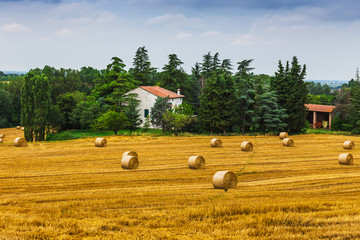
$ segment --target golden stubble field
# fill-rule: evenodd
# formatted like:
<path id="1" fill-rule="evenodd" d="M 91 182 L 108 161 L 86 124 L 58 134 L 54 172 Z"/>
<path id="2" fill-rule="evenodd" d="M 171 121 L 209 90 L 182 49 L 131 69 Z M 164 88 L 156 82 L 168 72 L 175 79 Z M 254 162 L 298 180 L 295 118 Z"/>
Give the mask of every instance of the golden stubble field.
<path id="1" fill-rule="evenodd" d="M 0 239 L 360 239 L 360 146 L 346 152 L 342 147 L 344 140 L 351 140 L 360 145 L 360 137 L 324 135 L 302 135 L 292 136 L 296 146 L 289 148 L 283 147 L 278 136 L 245 136 L 221 137 L 223 148 L 210 148 L 211 137 L 155 137 L 143 136 L 129 137 L 117 136 L 107 137 L 108 147 L 96 148 L 92 139 L 57 142 L 31 143 L 22 149 L 12 145 L 13 139 L 23 133 L 18 129 L 0 129 L 0 133 L 7 135 L 0 147 Z M 214 173 L 221 170 L 228 170 L 238 173 L 238 188 L 227 191 L 212 188 L 212 178 Z M 137 151 L 140 163 L 138 170 L 123 170 L 120 164 L 122 153 L 129 150 Z M 187 159 L 193 155 L 202 155 L 206 161 L 206 169 L 194 170 L 187 168 Z M 354 157 L 354 166 L 338 165 L 338 155 L 349 151 Z M 254 143 L 254 153 L 240 151 L 241 142 L 246 140 Z"/>

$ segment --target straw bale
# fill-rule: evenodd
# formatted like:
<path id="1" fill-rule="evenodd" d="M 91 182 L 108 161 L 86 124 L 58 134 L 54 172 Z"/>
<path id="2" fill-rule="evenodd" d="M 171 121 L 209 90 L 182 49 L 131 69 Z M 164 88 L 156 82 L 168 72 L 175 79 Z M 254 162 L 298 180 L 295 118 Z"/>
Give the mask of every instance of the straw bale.
<path id="1" fill-rule="evenodd" d="M 215 189 L 223 189 L 227 190 L 231 188 L 235 188 L 236 190 L 238 181 L 236 174 L 231 171 L 219 171 L 215 173 L 213 177 L 213 185 Z"/>
<path id="2" fill-rule="evenodd" d="M 218 147 L 222 147 L 222 141 L 221 140 L 217 138 L 213 138 L 210 143 L 211 148 L 212 147 L 216 147 L 214 148 Z"/>
<path id="3" fill-rule="evenodd" d="M 123 153 L 122 157 L 129 156 L 133 156 L 137 158 L 138 158 L 138 154 L 134 151 L 127 151 Z"/>
<path id="4" fill-rule="evenodd" d="M 345 141 L 343 145 L 343 148 L 346 149 L 351 149 L 355 147 L 355 143 L 352 141 Z"/>
<path id="5" fill-rule="evenodd" d="M 346 165 L 352 165 L 353 163 L 353 158 L 352 154 L 348 153 L 343 153 L 339 155 L 339 164 Z"/>
<path id="6" fill-rule="evenodd" d="M 21 127 L 21 130 L 24 131 L 24 127 Z"/>
<path id="7" fill-rule="evenodd" d="M 21 129 L 21 126 L 18 126 L 15 128 L 20 129 Z"/>
<path id="8" fill-rule="evenodd" d="M 282 142 L 282 145 L 288 147 L 293 147 L 294 143 L 294 141 L 290 138 L 284 138 Z"/>
<path id="9" fill-rule="evenodd" d="M 279 135 L 280 139 L 288 138 L 289 135 L 288 132 L 281 132 Z"/>
<path id="10" fill-rule="evenodd" d="M 96 138 L 95 142 L 95 146 L 98 147 L 106 147 L 107 145 L 107 140 L 104 138 Z"/>
<path id="11" fill-rule="evenodd" d="M 122 168 L 127 169 L 137 169 L 139 164 L 138 158 L 134 156 L 128 155 L 127 155 L 122 158 L 121 163 Z"/>
<path id="12" fill-rule="evenodd" d="M 0 143 L 3 143 L 3 139 L 0 138 Z"/>
<path id="13" fill-rule="evenodd" d="M 251 152 L 253 149 L 253 144 L 250 142 L 245 141 L 244 142 L 243 141 L 241 145 L 241 149 L 242 151 Z"/>
<path id="14" fill-rule="evenodd" d="M 5 138 L 5 134 L 0 134 L 0 138 Z"/>
<path id="15" fill-rule="evenodd" d="M 205 168 L 205 161 L 204 157 L 200 156 L 191 156 L 188 160 L 188 167 L 192 169 L 198 169 L 203 168 L 201 169 Z"/>
<path id="16" fill-rule="evenodd" d="M 27 142 L 24 138 L 20 137 L 16 138 L 14 141 L 14 145 L 18 147 L 23 147 L 27 146 Z"/>

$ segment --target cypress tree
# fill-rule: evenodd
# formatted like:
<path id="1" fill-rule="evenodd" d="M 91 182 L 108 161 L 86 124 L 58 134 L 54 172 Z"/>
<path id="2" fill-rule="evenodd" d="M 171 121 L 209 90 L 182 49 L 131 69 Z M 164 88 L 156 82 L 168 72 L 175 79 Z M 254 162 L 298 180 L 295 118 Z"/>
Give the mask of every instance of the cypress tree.
<path id="1" fill-rule="evenodd" d="M 22 124 L 24 127 L 24 135 L 26 140 L 31 142 L 35 140 L 36 141 L 41 141 L 45 140 L 45 136 L 48 126 L 48 117 L 50 106 L 51 99 L 50 98 L 50 90 L 49 83 L 45 75 L 36 75 L 31 71 L 25 75 L 24 82 L 22 89 L 21 104 L 22 108 L 21 112 Z"/>
<path id="2" fill-rule="evenodd" d="M 39 75 L 35 77 L 34 100 L 35 105 L 34 112 L 34 133 L 35 141 L 44 141 L 45 139 L 45 133 L 47 129 L 48 123 L 48 117 L 50 106 L 50 92 L 49 83 L 45 75 L 39 76 Z"/>

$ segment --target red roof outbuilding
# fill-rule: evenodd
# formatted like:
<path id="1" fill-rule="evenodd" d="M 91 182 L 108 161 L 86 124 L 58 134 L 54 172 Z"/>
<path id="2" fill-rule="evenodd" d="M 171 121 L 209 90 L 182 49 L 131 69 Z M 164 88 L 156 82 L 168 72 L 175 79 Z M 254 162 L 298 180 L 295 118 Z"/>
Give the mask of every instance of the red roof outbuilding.
<path id="1" fill-rule="evenodd" d="M 335 106 L 330 105 L 326 105 L 310 104 L 305 104 L 305 105 L 308 109 L 308 111 L 320 112 L 324 112 L 331 113 L 335 108 Z"/>

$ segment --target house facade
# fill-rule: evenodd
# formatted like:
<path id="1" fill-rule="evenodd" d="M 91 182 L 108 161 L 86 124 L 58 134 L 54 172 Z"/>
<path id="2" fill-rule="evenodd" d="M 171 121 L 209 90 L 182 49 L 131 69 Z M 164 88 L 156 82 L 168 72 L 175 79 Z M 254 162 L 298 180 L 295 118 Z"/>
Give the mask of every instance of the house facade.
<path id="1" fill-rule="evenodd" d="M 168 90 L 160 87 L 158 86 L 141 86 L 137 88 L 128 92 L 127 94 L 137 94 L 137 97 L 140 101 L 138 107 L 138 109 L 140 114 L 140 118 L 142 121 L 142 125 L 141 123 L 140 127 L 143 127 L 145 122 L 146 117 L 151 115 L 151 109 L 154 105 L 156 101 L 157 98 L 160 97 L 164 98 L 168 97 L 170 98 L 170 102 L 172 106 L 177 106 L 181 104 L 182 104 L 183 99 L 185 96 L 180 94 L 180 89 L 178 89 L 177 93 Z M 150 127 L 153 128 L 152 124 Z"/>

